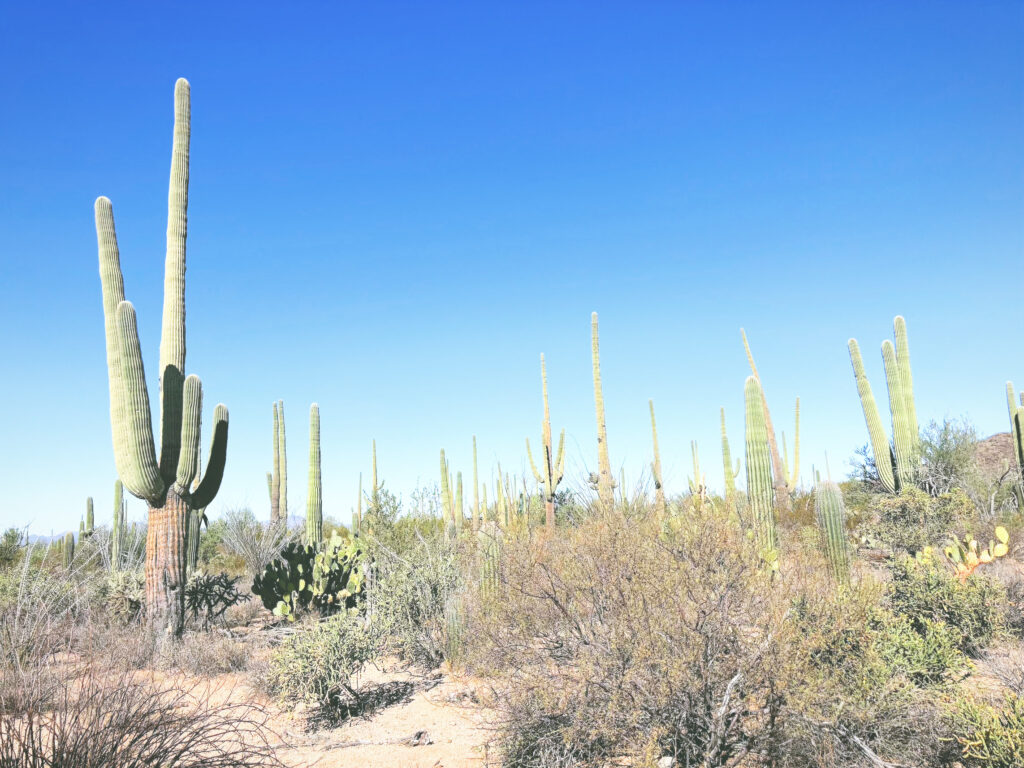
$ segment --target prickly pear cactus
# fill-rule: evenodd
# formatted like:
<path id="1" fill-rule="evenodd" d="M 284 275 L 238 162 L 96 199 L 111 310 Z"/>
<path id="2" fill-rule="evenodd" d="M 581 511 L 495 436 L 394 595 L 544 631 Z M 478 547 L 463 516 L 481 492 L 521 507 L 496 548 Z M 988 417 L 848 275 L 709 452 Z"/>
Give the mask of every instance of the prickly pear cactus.
<path id="1" fill-rule="evenodd" d="M 276 616 L 292 621 L 303 611 L 312 609 L 322 614 L 329 614 L 344 609 L 355 609 L 363 588 L 363 550 L 355 537 L 344 537 L 335 532 L 328 539 L 315 546 L 292 543 L 285 548 L 279 557 L 266 566 L 263 573 L 254 580 L 253 593 L 259 596 L 264 606 Z"/>

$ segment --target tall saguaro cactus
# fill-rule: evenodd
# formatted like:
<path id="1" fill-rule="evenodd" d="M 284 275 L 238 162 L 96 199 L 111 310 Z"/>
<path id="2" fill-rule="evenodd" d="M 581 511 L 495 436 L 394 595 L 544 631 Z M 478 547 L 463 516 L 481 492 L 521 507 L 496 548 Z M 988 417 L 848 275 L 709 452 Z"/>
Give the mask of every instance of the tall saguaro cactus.
<path id="1" fill-rule="evenodd" d="M 846 533 L 846 513 L 841 491 L 837 484 L 829 480 L 823 483 L 818 483 L 815 490 L 815 512 L 820 531 L 822 547 L 834 579 L 840 584 L 848 584 L 850 572 L 850 556 Z"/>
<path id="2" fill-rule="evenodd" d="M 614 492 L 615 482 L 612 476 L 608 450 L 604 404 L 600 368 L 598 321 L 598 313 L 593 311 L 591 319 L 592 358 L 595 404 L 598 439 L 598 473 L 596 481 L 600 503 L 607 509 L 612 509 L 614 505 Z"/>
<path id="3" fill-rule="evenodd" d="M 749 376 L 745 385 L 745 412 L 746 472 L 749 513 L 758 544 L 773 562 L 777 553 L 778 543 L 776 529 L 772 463 L 762 392 L 759 382 L 755 376 Z"/>
<path id="4" fill-rule="evenodd" d="M 218 491 L 224 472 L 228 425 L 228 409 L 221 403 L 215 408 L 210 455 L 205 476 L 197 489 L 190 488 L 198 468 L 202 389 L 198 376 L 184 377 L 185 351 L 185 316 L 184 291 L 190 127 L 189 83 L 181 78 L 176 83 L 173 145 L 168 202 L 168 218 L 163 319 L 160 349 L 160 454 L 158 462 L 134 306 L 124 298 L 124 287 L 110 199 L 102 196 L 95 201 L 95 214 L 103 301 L 115 464 L 125 489 L 149 504 L 145 567 L 147 618 L 162 639 L 180 637 L 184 621 L 185 535 L 189 510 L 206 507 Z"/>
<path id="5" fill-rule="evenodd" d="M 526 441 L 527 454 L 532 471 L 538 483 L 543 486 L 546 527 L 550 529 L 555 525 L 555 499 L 557 487 L 564 475 L 564 443 L 565 433 L 563 428 L 560 437 L 557 454 L 552 451 L 552 437 L 546 371 L 544 357 L 541 353 L 541 372 L 544 415 L 542 425 L 542 462 L 539 470 L 533 458 L 528 437 Z"/>
<path id="6" fill-rule="evenodd" d="M 90 535 L 94 532 L 95 526 L 94 507 L 93 498 L 88 496 L 87 500 L 85 522 L 85 534 Z"/>
<path id="7" fill-rule="evenodd" d="M 903 317 L 897 316 L 894 321 L 895 346 L 889 339 L 881 345 L 889 398 L 893 435 L 891 443 L 887 435 L 865 371 L 857 340 L 850 338 L 848 347 L 880 482 L 889 493 L 897 493 L 913 485 L 920 454 L 920 444 L 905 323 Z"/>
<path id="8" fill-rule="evenodd" d="M 753 375 L 762 391 L 761 397 L 764 413 L 765 425 L 771 460 L 775 498 L 775 502 L 783 511 L 789 508 L 791 491 L 795 486 L 795 481 L 791 484 L 786 472 L 785 462 L 780 454 L 770 413 L 763 391 L 758 370 L 754 361 L 745 330 L 741 328 L 741 334 L 747 358 Z M 798 471 L 798 452 L 793 467 Z"/>
<path id="9" fill-rule="evenodd" d="M 653 454 L 653 460 L 651 464 L 652 474 L 655 490 L 655 511 L 659 518 L 663 518 L 666 512 L 666 499 L 663 484 L 661 463 L 653 399 L 649 399 L 649 404 L 652 432 Z"/>
<path id="10" fill-rule="evenodd" d="M 120 568 L 120 555 L 124 532 L 124 520 L 125 510 L 122 481 L 119 479 L 115 481 L 114 496 L 113 518 L 111 540 L 111 569 L 117 572 Z"/>
<path id="11" fill-rule="evenodd" d="M 1011 435 L 1015 469 L 1015 482 L 1013 488 L 1014 494 L 1017 500 L 1018 510 L 1024 510 L 1024 392 L 1021 393 L 1019 405 L 1015 394 L 1013 384 L 1009 380 L 1006 384 L 1006 391 L 1011 430 Z"/>
<path id="12" fill-rule="evenodd" d="M 267 474 L 271 509 L 271 523 L 287 524 L 288 515 L 287 498 L 287 469 L 285 420 L 283 399 L 273 404 L 273 453 L 272 472 Z"/>
<path id="13" fill-rule="evenodd" d="M 735 467 L 733 469 L 730 446 L 726 430 L 726 424 L 724 408 L 720 408 L 723 467 L 725 486 L 725 499 L 727 504 L 731 507 L 735 507 L 736 497 L 735 479 L 741 473 L 740 459 L 736 458 Z"/>
<path id="14" fill-rule="evenodd" d="M 310 434 L 309 465 L 306 522 L 306 544 L 313 546 L 318 545 L 323 539 L 323 515 L 320 428 L 320 414 L 318 404 L 314 403 L 310 409 Z"/>

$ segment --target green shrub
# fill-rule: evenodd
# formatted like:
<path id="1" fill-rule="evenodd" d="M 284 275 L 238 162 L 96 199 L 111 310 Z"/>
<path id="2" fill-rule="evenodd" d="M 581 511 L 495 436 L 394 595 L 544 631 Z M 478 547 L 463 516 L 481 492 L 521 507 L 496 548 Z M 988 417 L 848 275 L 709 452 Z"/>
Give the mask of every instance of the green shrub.
<path id="1" fill-rule="evenodd" d="M 343 614 L 337 614 L 302 628 L 283 642 L 272 654 L 267 681 L 269 690 L 286 701 L 301 702 L 324 706 L 339 700 L 353 702 L 360 700 L 353 679 L 373 656 L 374 644 L 371 635 L 360 619 Z"/>
<path id="2" fill-rule="evenodd" d="M 972 520 L 976 513 L 975 507 L 962 490 L 956 489 L 935 498 L 916 488 L 908 488 L 898 495 L 879 495 L 875 497 L 874 512 L 877 520 L 864 526 L 867 534 L 895 552 L 915 553 L 923 550 L 926 546 L 944 543 L 952 533 L 959 532 L 967 521 Z"/>
<path id="3" fill-rule="evenodd" d="M 890 562 L 892 580 L 888 590 L 888 604 L 894 614 L 908 619 L 914 631 L 926 638 L 933 630 L 932 623 L 941 622 L 954 640 L 958 649 L 975 658 L 997 637 L 1003 633 L 1006 611 L 1005 591 L 999 583 L 980 573 L 975 573 L 962 584 L 945 565 L 929 557 L 917 559 L 905 556 Z"/>
<path id="4" fill-rule="evenodd" d="M 960 760 L 964 768 L 1020 768 L 1024 763 L 1024 698 L 1011 693 L 1002 707 L 981 703 L 970 697 L 955 702 L 950 716 L 951 726 L 961 750 Z"/>
<path id="5" fill-rule="evenodd" d="M 370 549 L 376 553 L 374 563 L 376 578 L 373 584 L 371 598 L 375 631 L 379 633 L 388 651 L 408 661 L 430 669 L 436 667 L 447 655 L 449 650 L 448 625 L 452 604 L 462 584 L 456 545 L 438 536 L 433 539 L 418 538 L 415 545 L 408 545 L 400 557 L 378 543 Z"/>
<path id="6" fill-rule="evenodd" d="M 4 531 L 0 538 L 0 569 L 5 569 L 10 567 L 15 564 L 18 559 L 22 549 L 23 535 L 21 530 L 12 527 Z"/>

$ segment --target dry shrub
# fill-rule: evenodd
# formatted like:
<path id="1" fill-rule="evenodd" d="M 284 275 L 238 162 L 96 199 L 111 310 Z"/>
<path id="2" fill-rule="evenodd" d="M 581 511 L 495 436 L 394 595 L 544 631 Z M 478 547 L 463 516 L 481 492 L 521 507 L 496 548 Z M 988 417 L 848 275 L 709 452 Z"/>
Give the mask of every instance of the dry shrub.
<path id="1" fill-rule="evenodd" d="M 208 688 L 183 685 L 179 681 L 158 683 L 124 671 L 112 674 L 90 667 L 77 677 L 66 675 L 52 706 L 13 715 L 0 715 L 0 765 L 9 768 L 93 768 L 100 765 L 127 768 L 249 768 L 283 765 L 275 757 L 264 711 L 253 704 L 211 703 Z"/>
<path id="2" fill-rule="evenodd" d="M 965 662 L 953 644 L 936 635 L 923 636 L 883 606 L 884 586 L 864 579 L 842 590 L 828 581 L 827 570 L 810 546 L 787 546 L 779 574 L 764 565 L 751 539 L 722 511 L 709 506 L 671 519 L 663 526 L 639 515 L 595 517 L 578 528 L 504 542 L 498 587 L 480 592 L 468 613 L 466 664 L 470 671 L 490 678 L 502 764 L 514 768 L 625 766 L 650 766 L 667 757 L 677 766 L 827 768 L 909 762 L 914 766 L 942 765 L 948 751 L 939 703 Z"/>
<path id="3" fill-rule="evenodd" d="M 243 670 L 248 667 L 252 649 L 239 642 L 226 633 L 216 632 L 212 633 L 188 633 L 181 640 L 170 647 L 168 658 L 163 661 L 166 665 L 189 674 L 208 677 Z"/>

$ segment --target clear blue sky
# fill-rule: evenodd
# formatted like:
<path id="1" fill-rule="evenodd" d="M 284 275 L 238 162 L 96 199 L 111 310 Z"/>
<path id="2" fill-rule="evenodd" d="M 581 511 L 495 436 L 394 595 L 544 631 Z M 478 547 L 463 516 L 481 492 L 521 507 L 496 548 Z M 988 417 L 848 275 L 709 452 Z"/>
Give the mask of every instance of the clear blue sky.
<path id="1" fill-rule="evenodd" d="M 877 394 L 885 392 L 878 349 L 898 312 L 908 319 L 919 414 L 925 419 L 966 413 L 984 435 L 1007 429 L 1004 380 L 1024 385 L 1021 273 L 1024 233 L 1024 3 L 1009 3 L 439 3 L 146 3 L 6 3 L 0 11 L 0 67 L 4 73 L 0 128 L 0 399 L 5 410 L 0 437 L 1 526 L 30 523 L 38 533 L 75 526 L 89 494 L 107 521 L 114 477 L 92 202 L 101 193 L 113 199 L 127 293 L 138 309 L 147 374 L 156 385 L 174 79 L 191 80 L 193 120 L 188 266 L 188 369 L 204 379 L 207 423 L 218 400 L 231 407 L 228 474 L 212 511 L 246 503 L 266 516 L 272 401 L 287 401 L 292 511 L 304 509 L 309 403 L 322 410 L 325 512 L 347 519 L 376 437 L 382 476 L 399 493 L 436 480 L 439 447 L 469 476 L 471 435 L 478 435 L 482 468 L 525 466 L 523 438 L 540 439 L 539 354 L 547 355 L 554 428 L 566 427 L 571 480 L 596 464 L 588 315 L 599 310 L 611 458 L 635 482 L 650 461 L 647 398 L 656 400 L 666 482 L 671 492 L 685 488 L 691 438 L 699 440 L 710 485 L 722 486 L 717 409 L 725 405 L 735 452 L 742 453 L 742 389 L 747 370 L 738 328 L 749 332 L 778 429 L 790 424 L 793 397 L 803 400 L 804 478 L 828 450 L 834 468 L 867 439 L 845 346 L 850 335 L 860 339 Z"/>

